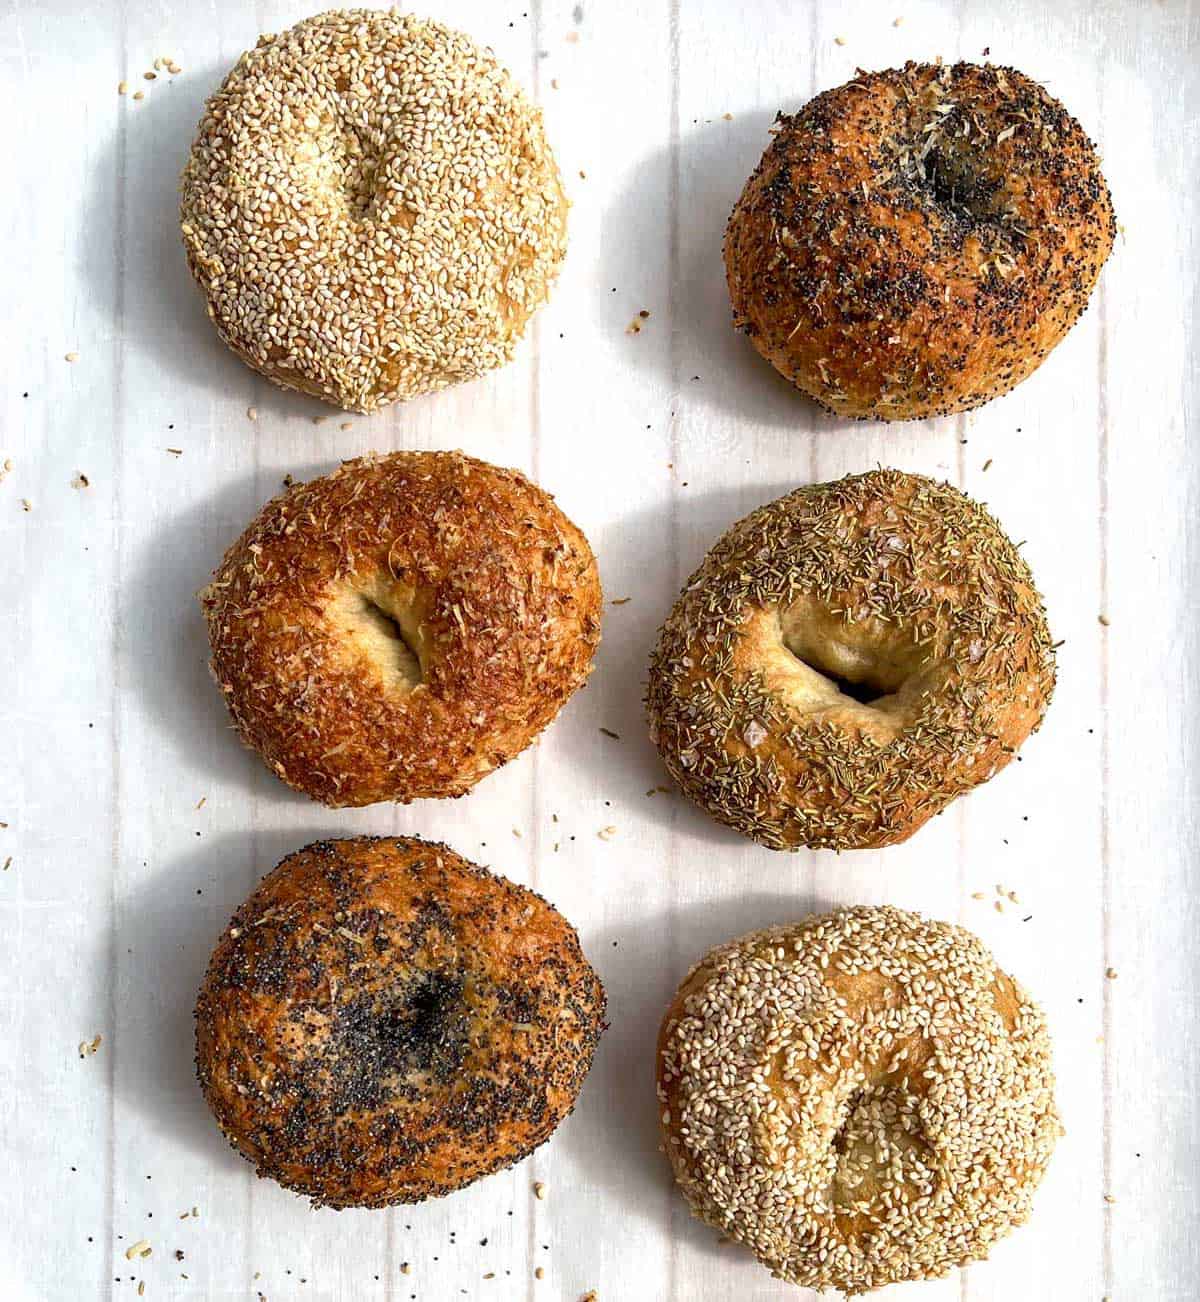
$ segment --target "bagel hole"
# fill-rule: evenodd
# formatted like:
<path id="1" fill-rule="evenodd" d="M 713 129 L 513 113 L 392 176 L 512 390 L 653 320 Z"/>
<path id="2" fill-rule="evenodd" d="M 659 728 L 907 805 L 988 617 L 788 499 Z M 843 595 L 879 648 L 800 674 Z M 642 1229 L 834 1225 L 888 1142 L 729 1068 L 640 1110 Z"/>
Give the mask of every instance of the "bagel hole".
<path id="1" fill-rule="evenodd" d="M 1001 187 L 1000 179 L 986 174 L 975 162 L 954 150 L 935 149 L 931 150 L 924 164 L 925 186 L 934 203 L 970 224 L 991 222 L 997 217 L 997 195 Z"/>
<path id="2" fill-rule="evenodd" d="M 827 670 L 822 674 L 841 694 L 863 705 L 871 705 L 891 693 L 868 682 L 856 682 L 842 677 Z"/>
<path id="3" fill-rule="evenodd" d="M 361 618 L 374 635 L 373 640 L 390 658 L 394 671 L 403 678 L 411 690 L 423 682 L 423 672 L 418 653 L 408 640 L 398 619 L 368 594 L 360 594 L 360 608 Z"/>
<path id="4" fill-rule="evenodd" d="M 369 588 L 342 587 L 332 595 L 326 610 L 341 646 L 367 661 L 378 673 L 388 691 L 404 695 L 421 686 L 425 680 L 418 621 L 410 592 L 394 590 L 388 583 L 376 583 Z"/>
<path id="5" fill-rule="evenodd" d="M 928 665 L 928 649 L 908 641 L 887 626 L 871 621 L 847 622 L 841 614 L 814 602 L 799 602 L 780 612 L 779 634 L 784 650 L 803 668 L 813 708 L 850 704 L 887 714 L 896 703 L 894 699 Z"/>

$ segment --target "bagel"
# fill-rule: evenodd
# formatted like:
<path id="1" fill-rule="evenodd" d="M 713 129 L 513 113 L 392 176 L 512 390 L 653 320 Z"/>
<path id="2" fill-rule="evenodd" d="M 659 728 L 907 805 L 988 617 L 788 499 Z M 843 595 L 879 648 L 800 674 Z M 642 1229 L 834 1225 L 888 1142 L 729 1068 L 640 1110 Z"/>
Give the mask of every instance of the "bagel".
<path id="1" fill-rule="evenodd" d="M 283 859 L 238 910 L 215 948 L 196 1003 L 196 1064 L 203 1095 L 230 1143 L 265 1176 L 321 1205 L 374 1207 L 443 1195 L 522 1159 L 544 1142 L 573 1107 L 604 1025 L 605 994 L 570 924 L 541 897 L 462 859 L 446 847 L 414 838 L 363 838 L 315 843 Z"/>
<path id="2" fill-rule="evenodd" d="M 651 734 L 673 779 L 712 817 L 770 848 L 876 848 L 903 841 L 949 802 L 1001 769 L 1042 718 L 1054 686 L 1054 656 L 1042 603 L 1022 557 L 986 509 L 949 485 L 893 469 L 800 488 L 732 525 L 689 580 L 662 628 L 651 662 L 647 698 Z"/>
<path id="3" fill-rule="evenodd" d="M 348 461 L 328 476 L 292 486 L 267 504 L 231 548 L 200 598 L 210 633 L 213 673 L 243 740 L 288 784 L 331 807 L 460 795 L 530 744 L 587 676 L 599 640 L 601 592 L 594 558 L 585 538 L 543 491 L 519 473 L 454 453 L 398 452 Z"/>
<path id="4" fill-rule="evenodd" d="M 367 411 L 478 376 L 508 361 L 535 310 L 545 301 L 565 253 L 567 203 L 540 116 L 495 57 L 450 27 L 393 11 L 356 9 L 313 16 L 245 53 L 207 104 L 182 179 L 181 227 L 188 263 L 221 337 L 246 363 L 274 382 L 351 410 Z"/>
<path id="5" fill-rule="evenodd" d="M 747 1247 L 779 1278 L 813 1289 L 835 1288 L 853 1296 L 895 1282 L 936 1277 L 986 1256 L 993 1244 L 1026 1219 L 1059 1133 L 1048 1031 L 1043 1014 L 970 932 L 893 908 L 859 907 L 757 932 L 714 949 L 689 973 L 666 1012 L 658 1041 L 657 1077 L 664 1145 L 680 1188 L 696 1216 Z"/>
<path id="6" fill-rule="evenodd" d="M 1073 117 L 1042 87 L 1015 69 L 959 63 L 953 66 L 910 63 L 901 69 L 866 74 L 816 97 L 795 115 L 779 115 L 772 141 L 733 210 L 725 236 L 725 264 L 735 323 L 779 372 L 829 411 L 844 417 L 907 421 L 970 410 L 1005 392 L 1032 373 L 1080 316 L 1112 246 L 1117 223 L 1094 147 Z"/>

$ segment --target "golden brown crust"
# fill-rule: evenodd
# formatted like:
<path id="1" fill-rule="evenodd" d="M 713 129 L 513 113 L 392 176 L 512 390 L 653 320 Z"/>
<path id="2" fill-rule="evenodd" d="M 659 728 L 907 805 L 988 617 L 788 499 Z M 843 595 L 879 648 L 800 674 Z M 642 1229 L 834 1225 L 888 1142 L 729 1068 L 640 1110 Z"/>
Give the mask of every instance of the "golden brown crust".
<path id="1" fill-rule="evenodd" d="M 777 1276 L 807 1287 L 859 1294 L 892 1282 L 935 1277 L 987 1255 L 991 1245 L 1025 1220 L 1058 1136 L 1049 1035 L 1041 1012 L 969 931 L 895 909 L 861 907 L 755 932 L 713 950 L 688 974 L 664 1016 L 657 1047 L 658 1096 L 665 1148 L 681 1190 L 697 1216 L 746 1246 Z"/>
<path id="2" fill-rule="evenodd" d="M 1082 313 L 1114 240 L 1116 220 L 1094 148 L 1075 119 L 1037 83 L 1010 67 L 908 63 L 904 68 L 866 74 L 818 96 L 795 115 L 780 117 L 771 143 L 731 214 L 725 241 L 726 271 L 735 320 L 762 355 L 795 385 L 837 415 L 895 420 L 918 419 L 968 410 L 1004 393 L 1032 373 Z"/>
<path id="3" fill-rule="evenodd" d="M 400 452 L 350 461 L 328 476 L 293 486 L 267 504 L 229 552 L 201 597 L 212 645 L 212 668 L 241 736 L 284 781 L 331 806 L 459 795 L 528 746 L 587 677 L 599 638 L 601 595 L 595 560 L 585 538 L 542 490 L 518 473 L 455 453 Z"/>
<path id="4" fill-rule="evenodd" d="M 509 360 L 533 312 L 545 301 L 565 254 L 567 203 L 540 114 L 493 56 L 450 27 L 393 11 L 358 9 L 314 15 L 244 54 L 207 105 L 182 180 L 181 226 L 188 262 L 221 337 L 243 360 L 275 383 L 363 412 L 474 377 Z"/>
<path id="5" fill-rule="evenodd" d="M 751 514 L 725 533 L 691 577 L 663 626 L 651 663 L 647 701 L 651 733 L 673 778 L 711 816 L 771 848 L 875 848 L 903 841 L 949 802 L 1003 768 L 1043 715 L 1054 686 L 1053 649 L 1040 597 L 1025 562 L 987 510 L 947 484 L 890 469 L 799 489 Z"/>
<path id="6" fill-rule="evenodd" d="M 337 1207 L 383 1205 L 440 1196 L 522 1159 L 545 1140 L 572 1109 L 604 1026 L 605 994 L 569 923 L 539 895 L 465 861 L 445 846 L 410 838 L 363 838 L 315 843 L 281 861 L 237 911 L 212 956 L 196 1005 L 196 1068 L 205 1097 L 227 1139 L 259 1172 L 319 1203 Z"/>

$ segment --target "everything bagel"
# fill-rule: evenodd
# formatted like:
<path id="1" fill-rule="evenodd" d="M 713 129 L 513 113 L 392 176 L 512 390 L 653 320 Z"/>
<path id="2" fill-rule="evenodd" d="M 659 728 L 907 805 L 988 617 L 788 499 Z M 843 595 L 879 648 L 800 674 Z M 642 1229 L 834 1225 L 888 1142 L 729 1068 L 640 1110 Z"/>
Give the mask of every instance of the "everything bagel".
<path id="1" fill-rule="evenodd" d="M 842 416 L 891 420 L 919 419 L 971 409 L 1008 390 L 1034 371 L 1079 317 L 1112 246 L 1117 224 L 1095 149 L 1075 119 L 1037 83 L 1011 67 L 909 63 L 902 69 L 857 74 L 853 81 L 818 96 L 793 116 L 780 116 L 771 143 L 732 212 L 725 237 L 725 263 L 735 322 L 777 370 L 828 410 Z"/>

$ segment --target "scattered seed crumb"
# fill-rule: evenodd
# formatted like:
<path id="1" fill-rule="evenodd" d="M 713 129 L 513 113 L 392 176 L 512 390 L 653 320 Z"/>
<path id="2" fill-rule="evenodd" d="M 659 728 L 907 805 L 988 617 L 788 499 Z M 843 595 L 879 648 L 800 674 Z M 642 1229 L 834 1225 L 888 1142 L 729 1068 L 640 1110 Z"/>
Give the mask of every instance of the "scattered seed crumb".
<path id="1" fill-rule="evenodd" d="M 1105 1203 L 1111 1205 L 1116 1203 L 1117 1199 L 1113 1195 L 1109 1194 L 1105 1194 L 1104 1199 Z"/>
<path id="2" fill-rule="evenodd" d="M 986 892 L 978 891 L 971 894 L 973 895 L 970 897 L 975 900 L 982 900 L 986 898 Z"/>
<path id="3" fill-rule="evenodd" d="M 128 90 L 128 82 L 125 80 L 121 80 L 118 84 L 117 91 L 119 95 L 123 96 L 127 94 Z"/>
<path id="4" fill-rule="evenodd" d="M 145 1292 L 145 1280 L 140 1280 L 138 1284 L 137 1292 L 138 1296 L 144 1296 Z"/>
<path id="5" fill-rule="evenodd" d="M 339 427 L 343 431 L 350 431 L 353 427 L 353 422 L 342 422 Z"/>
<path id="6" fill-rule="evenodd" d="M 1116 979 L 1118 975 L 1117 971 L 1114 967 L 1110 967 L 1106 968 L 1105 977 L 1110 980 Z"/>
<path id="7" fill-rule="evenodd" d="M 3 871 L 6 872 L 8 871 L 13 861 L 13 856 L 9 855 L 6 859 L 3 865 Z"/>
<path id="8" fill-rule="evenodd" d="M 590 1289 L 582 1295 L 579 1302 L 598 1302 L 598 1292 L 594 1289 Z"/>
<path id="9" fill-rule="evenodd" d="M 994 902 L 994 908 L 999 913 L 1003 913 L 1004 909 L 1003 901 L 997 898 Z"/>
<path id="10" fill-rule="evenodd" d="M 28 498 L 22 498 L 20 503 L 23 511 L 27 513 L 32 511 L 32 504 Z"/>
<path id="11" fill-rule="evenodd" d="M 984 463 L 982 467 L 982 471 L 985 472 L 988 470 L 993 463 L 993 458 L 988 458 Z"/>
<path id="12" fill-rule="evenodd" d="M 143 73 L 143 78 L 147 81 L 153 81 L 157 79 L 156 73 L 152 71 L 147 71 Z"/>
<path id="13" fill-rule="evenodd" d="M 897 16 L 893 21 L 893 27 L 900 27 L 904 21 L 902 16 Z"/>
<path id="14" fill-rule="evenodd" d="M 552 89 L 557 90 L 559 89 L 559 82 L 557 78 L 552 78 L 550 84 Z"/>
<path id="15" fill-rule="evenodd" d="M 610 825 L 600 830 L 598 834 L 599 838 L 606 841 L 611 839 L 617 834 L 617 827 Z"/>
<path id="16" fill-rule="evenodd" d="M 614 606 L 618 606 L 626 604 L 631 601 L 631 597 L 627 596 L 620 598 L 611 600 L 610 604 Z"/>
<path id="17" fill-rule="evenodd" d="M 78 1049 L 80 1058 L 83 1058 L 94 1055 L 98 1050 L 102 1042 L 102 1035 L 96 1034 L 91 1041 L 80 1042 Z"/>
<path id="18" fill-rule="evenodd" d="M 207 798 L 206 796 L 202 796 L 195 806 L 196 811 L 200 809 L 205 805 Z"/>
<path id="19" fill-rule="evenodd" d="M 406 1261 L 401 1263 L 400 1268 L 401 1273 L 408 1276 L 411 1272 L 411 1265 Z"/>
<path id="20" fill-rule="evenodd" d="M 579 42 L 579 35 L 577 31 L 570 31 L 565 38 L 566 43 L 574 44 Z"/>
<path id="21" fill-rule="evenodd" d="M 182 456 L 183 450 L 179 448 L 171 447 L 167 447 L 165 450 L 170 454 L 177 456 Z"/>
<path id="22" fill-rule="evenodd" d="M 512 833 L 515 838 L 520 839 L 522 838 L 522 833 L 518 828 L 514 827 L 512 829 Z"/>
<path id="23" fill-rule="evenodd" d="M 13 469 L 13 463 L 11 458 L 6 458 L 0 466 L 0 482 L 2 482 Z"/>
<path id="24" fill-rule="evenodd" d="M 319 425 L 326 422 L 329 418 L 327 415 L 318 415 L 311 418 L 314 425 Z"/>
<path id="25" fill-rule="evenodd" d="M 540 1280 L 544 1279 L 545 1275 L 544 1267 L 538 1266 L 534 1272 L 535 1279 Z"/>
<path id="26" fill-rule="evenodd" d="M 495 1272 L 487 1272 L 481 1277 L 485 1280 L 490 1280 L 495 1278 Z"/>
<path id="27" fill-rule="evenodd" d="M 733 121 L 733 114 L 729 112 L 723 113 L 723 121 Z"/>
<path id="28" fill-rule="evenodd" d="M 90 481 L 86 475 L 81 472 L 72 480 L 72 487 L 76 489 L 82 489 L 90 486 Z"/>
<path id="29" fill-rule="evenodd" d="M 145 1239 L 141 1239 L 129 1246 L 124 1253 L 127 1260 L 132 1260 L 138 1257 L 144 1256 L 151 1247 L 150 1241 Z"/>
<path id="30" fill-rule="evenodd" d="M 139 90 L 133 94 L 132 99 L 136 101 L 140 101 L 144 100 L 145 96 L 143 91 Z"/>
<path id="31" fill-rule="evenodd" d="M 69 363 L 75 363 L 79 358 L 78 352 L 71 351 L 64 354 L 64 360 Z"/>
<path id="32" fill-rule="evenodd" d="M 642 322 L 640 318 L 634 318 L 626 328 L 626 333 L 631 334 L 637 334 L 641 332 L 642 328 Z"/>
<path id="33" fill-rule="evenodd" d="M 845 38 L 841 36 L 835 36 L 835 43 L 839 46 L 845 46 L 847 43 Z"/>
<path id="34" fill-rule="evenodd" d="M 540 1181 L 535 1181 L 532 1187 L 535 1197 L 539 1200 L 544 1200 L 546 1191 L 546 1185 Z"/>
<path id="35" fill-rule="evenodd" d="M 604 735 L 615 740 L 620 740 L 619 734 L 614 731 L 604 727 L 600 727 L 599 731 Z"/>
<path id="36" fill-rule="evenodd" d="M 258 421 L 258 413 L 256 408 L 252 406 L 247 408 L 246 414 L 248 419 L 252 422 Z"/>
<path id="37" fill-rule="evenodd" d="M 1100 614 L 1098 617 L 1098 622 L 1105 627 L 1110 627 L 1110 619 L 1104 614 Z"/>

